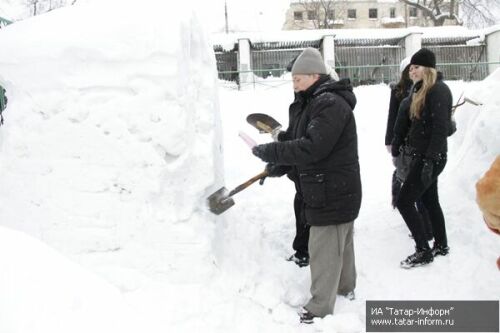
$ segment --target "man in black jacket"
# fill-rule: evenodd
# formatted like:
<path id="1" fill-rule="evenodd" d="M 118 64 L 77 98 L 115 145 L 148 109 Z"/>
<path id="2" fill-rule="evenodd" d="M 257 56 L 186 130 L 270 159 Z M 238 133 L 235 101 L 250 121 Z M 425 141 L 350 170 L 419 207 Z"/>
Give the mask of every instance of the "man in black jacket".
<path id="1" fill-rule="evenodd" d="M 266 167 L 272 176 L 278 176 L 286 172 L 297 185 L 297 191 L 303 200 L 302 209 L 304 221 L 310 226 L 309 249 L 312 285 L 311 289 L 312 299 L 301 309 L 301 322 L 310 323 L 314 317 L 323 317 L 333 313 L 337 293 L 345 295 L 353 293 L 356 281 L 353 239 L 353 223 L 359 212 L 361 201 L 361 186 L 357 147 L 357 137 L 355 120 L 352 110 L 357 102 L 348 79 L 334 81 L 328 75 L 322 56 L 316 49 L 308 48 L 296 59 L 292 69 L 293 82 L 295 91 L 299 92 L 290 107 L 289 125 L 285 133 L 280 134 L 280 141 L 256 146 L 253 150 L 254 155 L 269 163 Z"/>

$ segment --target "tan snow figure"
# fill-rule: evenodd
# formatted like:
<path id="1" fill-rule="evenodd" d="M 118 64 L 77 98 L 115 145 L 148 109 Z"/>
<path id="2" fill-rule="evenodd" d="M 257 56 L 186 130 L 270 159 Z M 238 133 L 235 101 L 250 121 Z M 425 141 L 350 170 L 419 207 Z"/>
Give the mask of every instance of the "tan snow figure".
<path id="1" fill-rule="evenodd" d="M 483 214 L 484 220 L 489 228 L 494 232 L 500 235 L 500 155 L 498 155 L 490 168 L 476 184 L 476 201 Z M 497 258 L 497 266 L 500 271 L 500 257 Z"/>
<path id="2" fill-rule="evenodd" d="M 491 229 L 495 232 L 500 234 L 500 155 L 498 155 L 490 168 L 476 184 L 476 191 L 477 193 L 476 200 L 483 214 L 485 221 L 490 229 Z"/>

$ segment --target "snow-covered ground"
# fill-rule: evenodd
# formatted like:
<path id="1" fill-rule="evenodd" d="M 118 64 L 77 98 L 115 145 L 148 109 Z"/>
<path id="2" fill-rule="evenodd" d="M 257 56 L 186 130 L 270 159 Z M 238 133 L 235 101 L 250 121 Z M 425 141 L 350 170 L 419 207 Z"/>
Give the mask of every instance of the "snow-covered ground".
<path id="1" fill-rule="evenodd" d="M 500 152 L 500 97 L 497 92 L 500 81 L 500 70 L 482 82 L 449 82 L 456 100 L 461 92 L 485 103 L 481 107 L 466 104 L 457 111 L 458 132 L 450 139 L 449 162 L 440 180 L 440 195 L 446 218 L 451 255 L 437 258 L 431 265 L 407 271 L 399 268 L 399 261 L 412 252 L 412 241 L 399 214 L 390 207 L 391 160 L 383 144 L 389 96 L 387 85 L 363 86 L 354 89 L 358 99 L 356 111 L 364 197 L 360 216 L 354 225 L 358 277 L 356 301 L 338 298 L 335 314 L 308 326 L 300 326 L 295 310 L 309 299 L 309 271 L 284 260 L 291 252 L 294 227 L 292 204 L 294 188 L 287 178 L 267 179 L 263 187 L 256 184 L 235 196 L 236 205 L 218 218 L 209 213 L 204 199 L 223 184 L 230 189 L 261 171 L 264 166 L 237 135 L 241 130 L 262 143 L 271 139 L 247 125 L 245 118 L 250 112 L 269 112 L 286 126 L 288 105 L 293 97 L 290 81 L 272 82 L 240 90 L 228 83 L 217 87 L 214 57 L 197 17 L 188 15 L 166 23 L 159 8 L 121 5 L 122 19 L 113 16 L 117 0 L 109 0 L 108 5 L 73 6 L 12 25 L 0 32 L 0 84 L 7 89 L 9 103 L 0 137 L 0 333 L 135 332 L 363 332 L 365 300 L 423 299 L 444 300 L 498 300 L 500 289 L 495 261 L 500 252 L 500 238 L 486 229 L 474 200 L 474 184 Z M 94 25 L 85 24 L 91 12 Z M 135 21 L 125 19 L 134 13 Z"/>
<path id="2" fill-rule="evenodd" d="M 283 259 L 290 254 L 294 229 L 292 208 L 293 188 L 287 179 L 268 179 L 262 187 L 256 184 L 235 197 L 236 203 L 215 226 L 217 230 L 212 243 L 213 261 L 198 262 L 181 253 L 173 257 L 166 254 L 174 249 L 175 240 L 151 236 L 144 241 L 158 242 L 156 251 L 148 252 L 158 260 L 144 256 L 148 246 L 111 252 L 80 253 L 69 257 L 85 267 L 77 267 L 50 249 L 27 237 L 3 228 L 0 259 L 5 274 L 0 284 L 0 294 L 9 296 L 0 298 L 0 327 L 2 332 L 55 332 L 78 331 L 81 322 L 100 323 L 92 331 L 108 331 L 109 325 L 125 323 L 117 332 L 133 331 L 131 327 L 150 332 L 159 332 L 167 328 L 173 332 L 190 332 L 202 330 L 206 332 L 289 332 L 300 331 L 355 332 L 364 331 L 364 300 L 398 299 L 469 300 L 497 299 L 500 291 L 495 261 L 500 249 L 498 236 L 486 230 L 474 201 L 474 183 L 499 147 L 494 135 L 500 123 L 493 104 L 477 107 L 465 105 L 457 113 L 459 131 L 450 139 L 450 161 L 440 183 L 440 193 L 445 212 L 452 251 L 450 256 L 438 259 L 427 267 L 406 271 L 398 267 L 399 260 L 412 251 L 412 244 L 400 215 L 390 208 L 389 182 L 392 168 L 383 143 L 386 107 L 389 95 L 387 85 L 355 88 L 359 102 L 356 112 L 359 134 L 364 197 L 361 215 L 356 223 L 356 248 L 358 275 L 357 300 L 352 302 L 339 298 L 335 315 L 320 321 L 312 327 L 299 327 L 294 310 L 308 299 L 309 273 L 307 268 L 301 269 Z M 246 115 L 255 111 L 268 111 L 286 125 L 286 107 L 292 95 L 290 83 L 277 88 L 260 87 L 243 91 L 227 88 L 220 90 L 225 141 L 226 186 L 232 187 L 259 172 L 263 166 L 237 136 L 239 131 L 244 131 L 262 142 L 268 138 L 255 133 L 245 122 Z M 462 90 L 492 92 L 493 82 L 471 83 L 449 82 L 456 97 Z M 200 282 L 194 275 L 204 268 L 214 273 Z M 16 200 L 2 195 L 5 206 L 18 206 Z M 79 231 L 68 229 L 62 236 L 72 237 Z M 140 203 L 130 203 L 131 209 L 141 211 Z M 98 280 L 87 271 L 92 271 L 108 282 Z M 4 177 L 19 175 L 23 172 L 9 172 Z M 192 251 L 195 245 L 187 244 L 184 251 Z M 64 197 L 64 193 L 56 190 L 54 197 Z M 36 220 L 43 221 L 49 217 L 41 215 Z M 204 233 L 198 225 L 194 231 Z M 500 81 L 497 72 L 496 85 Z"/>

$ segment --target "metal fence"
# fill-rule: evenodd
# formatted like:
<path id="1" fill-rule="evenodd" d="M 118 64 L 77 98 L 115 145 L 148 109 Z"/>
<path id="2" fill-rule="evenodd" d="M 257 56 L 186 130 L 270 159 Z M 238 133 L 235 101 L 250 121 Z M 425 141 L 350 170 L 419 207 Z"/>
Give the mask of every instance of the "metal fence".
<path id="1" fill-rule="evenodd" d="M 351 40 L 339 40 L 335 41 L 335 55 L 336 69 L 340 77 L 349 77 L 354 85 L 367 84 L 371 84 L 383 82 L 389 82 L 399 76 L 399 64 L 405 55 L 404 42 L 404 38 L 394 38 L 392 39 L 373 39 Z"/>
<path id="2" fill-rule="evenodd" d="M 396 81 L 399 77 L 399 64 L 405 56 L 404 38 L 376 39 L 335 39 L 335 68 L 340 77 L 349 77 L 354 85 L 362 85 Z M 422 39 L 422 46 L 431 49 L 436 55 L 438 70 L 442 71 L 446 79 L 459 80 L 483 80 L 488 74 L 486 51 L 486 45 L 482 44 L 470 45 L 465 44 L 471 37 L 459 38 L 452 38 Z M 254 85 L 260 79 L 268 79 L 272 77 L 281 77 L 285 72 L 288 64 L 307 47 L 314 47 L 321 50 L 322 40 L 309 41 L 251 43 L 250 47 L 251 57 L 251 65 Z M 232 50 L 224 50 L 219 46 L 214 47 L 220 79 L 238 82 L 238 49 L 236 43 Z"/>
<path id="3" fill-rule="evenodd" d="M 253 43 L 251 45 L 251 68 L 257 70 L 253 73 L 259 77 L 266 78 L 270 76 L 279 77 L 285 73 L 287 65 L 299 55 L 306 47 L 321 48 L 321 40 L 310 40 L 308 41 L 269 42 Z"/>
<path id="4" fill-rule="evenodd" d="M 274 77 L 281 77 L 286 71 L 286 66 L 304 50 L 302 49 L 276 50 L 256 50 L 251 52 L 251 60 L 252 68 L 258 70 L 253 73 L 259 77 L 266 78 L 271 76 Z"/>
<path id="5" fill-rule="evenodd" d="M 228 50 L 224 49 L 221 45 L 215 45 L 214 48 L 219 79 L 223 80 L 230 81 L 238 82 L 238 49 L 236 44 L 232 49 Z"/>
<path id="6" fill-rule="evenodd" d="M 439 70 L 443 72 L 444 78 L 452 80 L 460 80 L 460 79 L 469 81 L 474 80 L 483 80 L 488 74 L 488 68 L 483 64 L 487 62 L 486 45 L 475 45 L 473 46 L 465 45 L 453 46 L 425 46 L 435 53 L 437 63 L 440 63 Z"/>

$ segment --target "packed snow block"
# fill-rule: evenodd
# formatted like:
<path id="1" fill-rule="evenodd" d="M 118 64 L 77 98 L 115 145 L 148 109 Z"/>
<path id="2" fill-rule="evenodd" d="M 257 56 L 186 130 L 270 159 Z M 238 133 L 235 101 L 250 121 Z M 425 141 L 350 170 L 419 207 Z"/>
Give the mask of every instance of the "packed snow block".
<path id="1" fill-rule="evenodd" d="M 474 105 L 470 103 L 466 103 L 455 111 L 455 117 L 457 124 L 457 132 L 449 138 L 448 164 L 444 176 L 459 180 L 456 182 L 464 191 L 470 195 L 469 199 L 474 200 L 475 184 L 487 169 L 500 151 L 498 136 L 500 129 L 500 97 L 497 91 L 500 83 L 500 68 L 481 81 L 476 83 L 464 92 L 464 96 L 482 104 L 483 105 Z"/>
<path id="2" fill-rule="evenodd" d="M 0 84 L 9 91 L 9 115 L 0 131 L 0 224 L 26 231 L 60 249 L 71 252 L 117 251 L 134 242 L 148 244 L 151 237 L 169 236 L 165 243 L 190 235 L 184 242 L 199 244 L 206 250 L 210 240 L 210 230 L 202 235 L 189 229 L 202 224 L 209 224 L 215 218 L 205 207 L 205 197 L 222 185 L 222 155 L 215 57 L 195 12 L 196 2 L 176 5 L 176 11 L 184 14 L 164 16 L 171 8 L 159 1 L 147 0 L 139 6 L 133 1 L 106 0 L 84 2 L 16 23 L 1 31 Z"/>
<path id="3" fill-rule="evenodd" d="M 37 240 L 20 232 L 0 227 L 0 264 L 2 268 L 0 279 L 0 313 L 2 314 L 0 322 L 0 332 L 7 332 L 58 333 L 67 332 L 134 332 L 131 310 L 126 307 L 123 298 L 118 289 L 62 256 L 51 248 Z"/>

